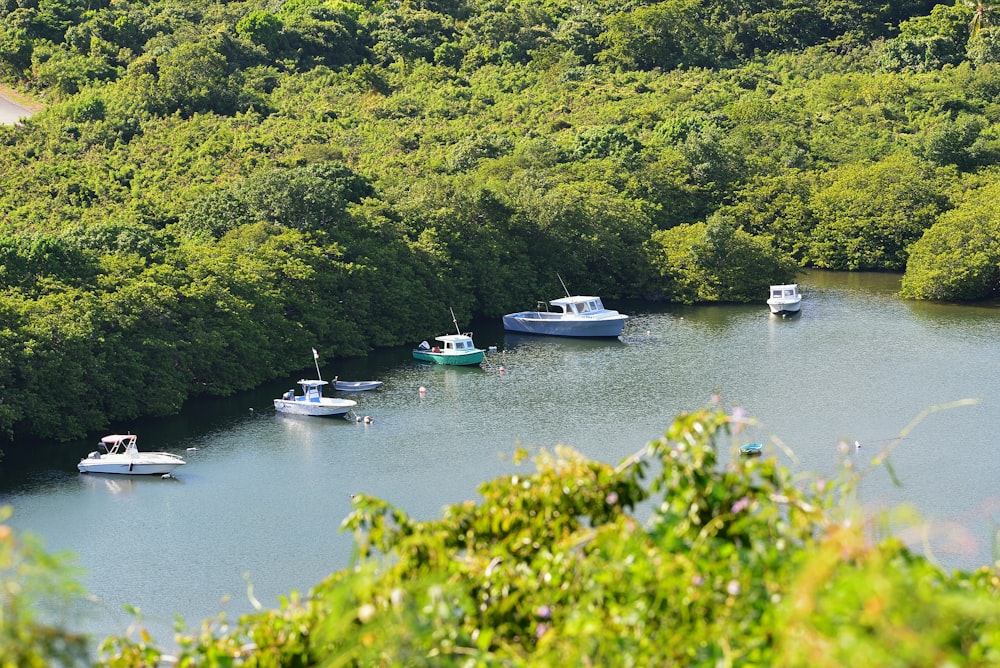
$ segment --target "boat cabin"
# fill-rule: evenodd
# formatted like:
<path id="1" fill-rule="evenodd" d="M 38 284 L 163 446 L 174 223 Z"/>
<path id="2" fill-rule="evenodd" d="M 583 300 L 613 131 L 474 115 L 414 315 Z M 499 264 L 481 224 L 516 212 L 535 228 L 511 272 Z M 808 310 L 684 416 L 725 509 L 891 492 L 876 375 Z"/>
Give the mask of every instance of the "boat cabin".
<path id="1" fill-rule="evenodd" d="M 553 300 L 549 303 L 554 307 L 560 310 L 563 314 L 574 315 L 585 315 L 605 310 L 601 298 L 592 296 L 576 296 Z"/>
<path id="2" fill-rule="evenodd" d="M 796 297 L 798 293 L 798 284 L 790 284 L 788 285 L 775 285 L 771 286 L 771 299 L 787 299 Z"/>
<path id="3" fill-rule="evenodd" d="M 442 343 L 444 352 L 463 352 L 472 351 L 476 348 L 470 335 L 447 335 L 436 338 Z M 441 352 L 441 347 L 435 346 L 433 352 Z"/>

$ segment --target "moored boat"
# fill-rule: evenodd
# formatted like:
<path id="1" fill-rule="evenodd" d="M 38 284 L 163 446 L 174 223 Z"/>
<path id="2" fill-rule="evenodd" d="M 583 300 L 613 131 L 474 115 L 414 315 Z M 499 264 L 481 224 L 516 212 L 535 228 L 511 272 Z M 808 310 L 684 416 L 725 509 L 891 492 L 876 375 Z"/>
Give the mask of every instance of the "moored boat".
<path id="1" fill-rule="evenodd" d="M 334 389 L 338 391 L 356 392 L 363 391 L 368 391 L 382 388 L 383 382 L 375 380 L 359 381 L 346 381 L 340 380 L 337 376 L 332 383 Z"/>
<path id="2" fill-rule="evenodd" d="M 314 347 L 312 350 L 317 373 L 317 379 L 302 379 L 297 382 L 302 388 L 302 394 L 296 395 L 293 388 L 283 394 L 281 398 L 274 399 L 274 406 L 276 411 L 287 414 L 322 417 L 329 416 L 346 416 L 358 403 L 352 400 L 328 397 L 323 396 L 323 387 L 330 382 L 322 380 L 318 363 L 319 355 Z"/>
<path id="3" fill-rule="evenodd" d="M 78 463 L 78 470 L 82 473 L 94 473 L 142 475 L 168 474 L 186 463 L 180 456 L 165 452 L 140 452 L 137 447 L 137 436 L 132 434 L 110 434 L 101 438 L 98 449 L 90 453 Z"/>
<path id="4" fill-rule="evenodd" d="M 412 352 L 414 359 L 438 364 L 451 365 L 479 365 L 485 360 L 485 350 L 477 348 L 474 343 L 471 332 L 462 333 L 452 311 L 452 319 L 458 333 L 439 336 L 434 339 L 442 345 L 432 345 L 423 340 Z"/>
<path id="5" fill-rule="evenodd" d="M 477 365 L 483 363 L 485 356 L 485 351 L 475 346 L 470 332 L 460 334 L 442 335 L 434 339 L 442 344 L 433 346 L 424 341 L 412 351 L 413 357 L 418 360 L 447 365 Z"/>
<path id="6" fill-rule="evenodd" d="M 330 383 L 320 379 L 302 379 L 297 382 L 303 389 L 302 394 L 296 394 L 293 389 L 288 390 L 281 398 L 274 399 L 274 404 L 276 411 L 287 414 L 322 417 L 329 416 L 343 416 L 347 414 L 357 405 L 357 401 L 323 396 L 322 387 Z"/>
<path id="7" fill-rule="evenodd" d="M 568 296 L 547 302 L 541 301 L 536 305 L 536 310 L 507 314 L 503 316 L 503 325 L 505 330 L 523 333 L 558 336 L 579 337 L 616 337 L 620 335 L 629 317 L 615 310 L 605 308 L 600 297 L 592 296 Z"/>
<path id="8" fill-rule="evenodd" d="M 798 284 L 784 284 L 782 285 L 771 285 L 769 296 L 767 303 L 772 314 L 792 314 L 800 311 L 801 301 L 801 296 L 798 288 Z"/>

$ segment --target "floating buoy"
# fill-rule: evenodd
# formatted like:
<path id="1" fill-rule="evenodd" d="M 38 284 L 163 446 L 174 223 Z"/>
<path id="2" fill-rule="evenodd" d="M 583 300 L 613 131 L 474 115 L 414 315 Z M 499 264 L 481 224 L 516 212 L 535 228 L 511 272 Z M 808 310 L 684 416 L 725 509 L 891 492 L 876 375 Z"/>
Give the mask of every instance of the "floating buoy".
<path id="1" fill-rule="evenodd" d="M 199 450 L 195 447 L 188 447 L 186 450 L 190 452 Z"/>
<path id="2" fill-rule="evenodd" d="M 421 396 L 424 396 L 426 393 L 426 389 L 424 386 L 420 386 L 418 391 Z"/>
<path id="3" fill-rule="evenodd" d="M 499 368 L 499 372 L 502 373 L 506 372 L 505 371 L 505 368 L 502 364 Z"/>
<path id="4" fill-rule="evenodd" d="M 364 416 L 364 421 L 366 424 L 370 424 L 373 423 L 373 418 L 370 416 L 366 416 L 368 415 Z"/>
<path id="5" fill-rule="evenodd" d="M 856 440 L 855 443 L 856 450 L 861 448 L 861 446 L 860 442 Z"/>
<path id="6" fill-rule="evenodd" d="M 162 479 L 167 479 L 172 478 L 172 475 L 170 473 L 166 473 L 161 476 Z"/>

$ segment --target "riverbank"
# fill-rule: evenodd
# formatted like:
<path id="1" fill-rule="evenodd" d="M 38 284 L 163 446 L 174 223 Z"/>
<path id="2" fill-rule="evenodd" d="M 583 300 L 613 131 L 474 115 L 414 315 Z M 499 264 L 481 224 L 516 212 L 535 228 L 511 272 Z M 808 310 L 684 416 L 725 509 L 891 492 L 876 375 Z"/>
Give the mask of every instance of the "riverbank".
<path id="1" fill-rule="evenodd" d="M 0 85 L 0 124 L 7 125 L 14 125 L 24 118 L 28 117 L 41 110 L 43 105 L 4 85 Z"/>

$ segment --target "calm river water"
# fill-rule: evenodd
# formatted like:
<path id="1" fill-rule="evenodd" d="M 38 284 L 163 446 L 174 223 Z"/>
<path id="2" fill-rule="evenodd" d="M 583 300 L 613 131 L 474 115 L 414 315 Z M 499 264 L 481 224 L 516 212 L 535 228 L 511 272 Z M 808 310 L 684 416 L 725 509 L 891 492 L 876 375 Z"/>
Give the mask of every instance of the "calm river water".
<path id="1" fill-rule="evenodd" d="M 95 602 L 76 623 L 95 634 L 124 633 L 132 620 L 122 606 L 135 605 L 158 640 L 169 645 L 175 613 L 192 626 L 223 611 L 231 619 L 251 609 L 247 589 L 268 608 L 293 589 L 302 593 L 350 560 L 351 540 L 338 527 L 350 510 L 350 494 L 362 492 L 381 497 L 419 519 L 435 519 L 445 505 L 476 498 L 479 483 L 516 469 L 509 459 L 518 445 L 537 450 L 567 443 L 593 459 L 616 463 L 661 435 L 679 412 L 702 407 L 718 392 L 729 409 L 740 407 L 759 422 L 739 442 L 761 441 L 799 473 L 829 475 L 837 469 L 843 443 L 861 470 L 922 411 L 967 398 L 979 403 L 930 412 L 900 443 L 890 458 L 902 486 L 896 487 L 883 467 L 872 469 L 862 483 L 862 498 L 872 508 L 911 503 L 924 518 L 933 557 L 947 567 L 969 569 L 993 562 L 992 535 L 1000 513 L 997 491 L 1000 376 L 1000 308 L 906 302 L 897 298 L 895 276 L 810 273 L 802 277 L 803 311 L 795 318 L 771 317 L 763 303 L 746 306 L 661 307 L 617 305 L 632 316 L 621 341 L 572 340 L 505 335 L 498 321 L 474 327 L 477 344 L 499 348 L 492 357 L 505 371 L 427 366 L 412 361 L 408 348 L 377 352 L 365 360 L 321 361 L 325 377 L 384 380 L 381 391 L 357 395 L 359 414 L 373 416 L 372 424 L 275 415 L 271 400 L 293 385 L 297 377 L 232 398 L 191 405 L 179 417 L 118 426 L 139 434 L 139 449 L 175 451 L 188 460 L 173 480 L 78 474 L 75 462 L 94 447 L 92 441 L 50 447 L 47 463 L 13 462 L 0 482 L 0 503 L 14 507 L 13 526 L 41 537 L 50 551 L 72 551 Z M 304 350 L 303 373 L 310 377 L 310 351 Z"/>

